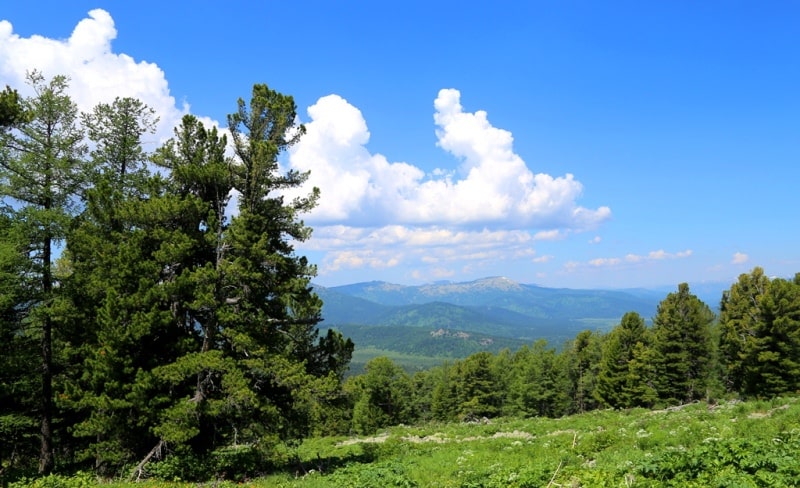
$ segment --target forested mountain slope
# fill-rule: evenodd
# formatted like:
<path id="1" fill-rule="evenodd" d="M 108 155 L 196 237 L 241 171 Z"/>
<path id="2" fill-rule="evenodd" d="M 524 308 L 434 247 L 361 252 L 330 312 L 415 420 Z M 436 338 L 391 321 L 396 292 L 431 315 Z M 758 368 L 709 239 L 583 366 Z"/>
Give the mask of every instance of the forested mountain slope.
<path id="1" fill-rule="evenodd" d="M 316 286 L 315 290 L 323 301 L 323 317 L 328 328 L 344 325 L 397 326 L 423 327 L 436 330 L 440 328 L 479 332 L 500 336 L 530 340 L 544 338 L 551 342 L 559 342 L 572 337 L 583 328 L 603 328 L 613 326 L 626 312 L 635 311 L 648 319 L 655 314 L 660 295 L 608 290 L 585 290 L 548 288 L 518 283 L 508 279 L 495 277 L 462 283 L 441 283 L 418 286 L 406 286 L 377 281 L 328 288 Z"/>

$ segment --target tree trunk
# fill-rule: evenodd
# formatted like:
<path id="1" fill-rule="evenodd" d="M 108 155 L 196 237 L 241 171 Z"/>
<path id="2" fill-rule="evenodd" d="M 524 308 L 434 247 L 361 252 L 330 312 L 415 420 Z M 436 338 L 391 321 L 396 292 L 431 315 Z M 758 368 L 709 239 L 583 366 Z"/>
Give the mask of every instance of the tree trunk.
<path id="1" fill-rule="evenodd" d="M 46 311 L 42 326 L 41 354 L 42 358 L 42 386 L 41 409 L 41 447 L 39 459 L 39 474 L 48 474 L 53 471 L 54 463 L 52 441 L 52 323 L 49 315 Z M 43 270 L 42 277 L 45 302 L 50 300 L 52 289 L 52 280 L 50 263 L 52 250 L 52 241 L 49 236 L 45 236 L 43 255 Z"/>

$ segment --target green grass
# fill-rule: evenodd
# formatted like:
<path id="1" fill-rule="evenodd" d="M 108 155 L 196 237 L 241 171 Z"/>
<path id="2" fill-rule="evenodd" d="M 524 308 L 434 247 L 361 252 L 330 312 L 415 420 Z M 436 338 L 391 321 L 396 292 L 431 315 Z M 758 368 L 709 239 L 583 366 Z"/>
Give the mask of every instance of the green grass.
<path id="1" fill-rule="evenodd" d="M 310 466 L 305 473 L 275 475 L 260 481 L 257 486 L 313 487 L 422 486 L 454 487 L 627 486 L 794 486 L 800 478 L 800 462 L 796 455 L 800 447 L 800 404 L 793 398 L 769 402 L 729 403 L 713 406 L 698 404 L 667 410 L 598 411 L 559 419 L 501 419 L 475 424 L 434 424 L 412 427 L 395 427 L 370 438 L 352 439 L 346 444 L 328 439 L 309 440 L 297 452 Z M 324 459 L 337 459 L 335 466 L 326 467 Z M 349 455 L 355 461 L 346 463 Z"/>
<path id="2" fill-rule="evenodd" d="M 558 419 L 497 419 L 475 423 L 432 424 L 394 427 L 370 437 L 333 437 L 309 439 L 293 450 L 282 472 L 244 484 L 259 487 L 312 488 L 333 487 L 653 487 L 771 487 L 796 486 L 800 477 L 800 405 L 797 398 L 778 398 L 771 401 L 727 402 L 716 405 L 701 403 L 657 411 L 638 409 L 623 411 L 602 410 Z M 115 483 L 106 485 L 113 488 L 189 486 L 159 482 L 142 483 Z M 84 486 L 75 484 L 51 484 L 42 486 Z"/>

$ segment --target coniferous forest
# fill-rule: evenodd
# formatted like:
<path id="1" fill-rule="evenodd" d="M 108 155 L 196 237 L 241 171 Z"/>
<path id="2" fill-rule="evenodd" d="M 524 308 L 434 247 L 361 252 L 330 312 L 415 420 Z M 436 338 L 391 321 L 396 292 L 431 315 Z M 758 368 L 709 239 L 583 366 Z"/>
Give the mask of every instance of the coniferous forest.
<path id="1" fill-rule="evenodd" d="M 760 267 L 742 275 L 721 298 L 717 315 L 682 283 L 662 300 L 651 323 L 634 311 L 625 314 L 610 332 L 586 330 L 564 345 L 537 341 L 518 350 L 476 354 L 412 374 L 383 356 L 367 363 L 364 374 L 346 375 L 355 344 L 334 330 L 319 334 L 322 302 L 310 286 L 316 267 L 294 252 L 293 243 L 308 240 L 312 231 L 301 219 L 321 198 L 317 190 L 291 200 L 284 193 L 302 186 L 308 174 L 280 171 L 277 158 L 304 135 L 292 97 L 255 84 L 249 100 L 239 99 L 228 118 L 228 136 L 187 114 L 168 141 L 151 152 L 143 146 L 158 121 L 155 112 L 136 99 L 120 98 L 81 114 L 69 95 L 69 79 L 32 73 L 27 77 L 34 94 L 24 99 L 12 86 L 0 93 L 0 477 L 4 484 L 22 477 L 83 471 L 105 479 L 175 478 L 177 473 L 200 479 L 241 479 L 272 472 L 286 449 L 304 439 L 330 435 L 371 434 L 392 425 L 508 418 L 557 417 L 600 409 L 658 408 L 729 399 L 767 399 L 800 391 L 800 279 L 769 278 Z"/>

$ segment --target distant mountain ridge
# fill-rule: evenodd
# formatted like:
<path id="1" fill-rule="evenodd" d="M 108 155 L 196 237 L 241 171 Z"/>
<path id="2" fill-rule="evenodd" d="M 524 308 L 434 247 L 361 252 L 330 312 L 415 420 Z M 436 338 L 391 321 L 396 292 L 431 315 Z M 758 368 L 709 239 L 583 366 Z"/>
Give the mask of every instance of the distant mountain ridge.
<path id="1" fill-rule="evenodd" d="M 649 322 L 655 316 L 659 303 L 673 290 L 662 286 L 658 289 L 592 290 L 553 288 L 522 284 L 502 277 L 491 277 L 467 282 L 441 282 L 412 286 L 376 281 L 329 287 L 313 286 L 322 301 L 322 328 L 336 328 L 354 341 L 359 361 L 353 360 L 354 371 L 363 366 L 363 362 L 376 355 L 398 355 L 408 368 L 414 368 L 420 358 L 443 360 L 462 357 L 481 351 L 496 352 L 503 348 L 515 349 L 543 338 L 552 346 L 559 347 L 583 330 L 610 330 L 628 312 L 636 312 Z M 704 296 L 697 295 L 713 308 L 718 305 L 724 284 L 699 286 Z"/>
<path id="2" fill-rule="evenodd" d="M 430 329 L 464 330 L 513 338 L 534 339 L 540 337 L 569 337 L 589 324 L 613 322 L 629 311 L 635 311 L 647 319 L 655 314 L 658 302 L 664 298 L 610 290 L 581 290 L 548 288 L 520 283 L 501 277 L 491 277 L 468 282 L 452 283 L 438 283 L 414 286 L 399 285 L 380 281 L 366 282 L 327 288 L 316 286 L 315 290 L 323 300 L 324 326 L 352 325 L 419 327 Z"/>
<path id="3" fill-rule="evenodd" d="M 583 329 L 610 330 L 626 312 L 635 311 L 648 321 L 655 316 L 658 305 L 670 291 L 641 289 L 621 290 L 551 288 L 519 283 L 504 277 L 490 277 L 467 282 L 441 282 L 412 286 L 376 281 L 356 283 L 328 288 L 314 285 L 315 290 L 323 301 L 323 328 L 338 328 L 353 339 L 357 347 L 433 357 L 456 357 L 481 350 L 494 350 L 544 339 L 556 347 L 573 338 Z"/>
<path id="4" fill-rule="evenodd" d="M 652 296 L 613 290 L 588 290 L 549 288 L 519 283 L 503 277 L 491 277 L 468 282 L 431 284 L 412 286 L 399 285 L 380 281 L 366 282 L 327 288 L 323 294 L 355 297 L 383 306 L 406 306 L 440 302 L 469 307 L 481 306 L 505 309 L 536 318 L 566 319 L 595 318 L 618 318 L 628 311 L 636 311 L 648 318 L 654 315 L 658 301 Z"/>

